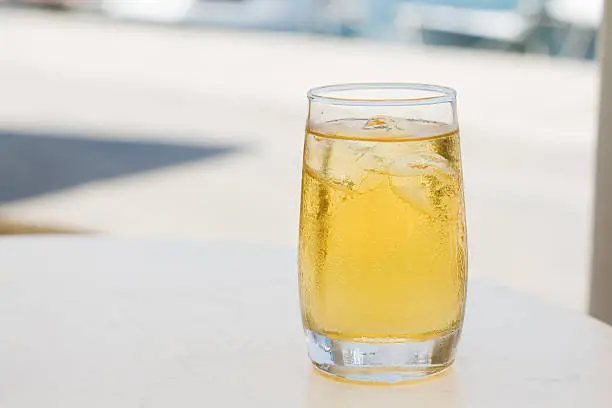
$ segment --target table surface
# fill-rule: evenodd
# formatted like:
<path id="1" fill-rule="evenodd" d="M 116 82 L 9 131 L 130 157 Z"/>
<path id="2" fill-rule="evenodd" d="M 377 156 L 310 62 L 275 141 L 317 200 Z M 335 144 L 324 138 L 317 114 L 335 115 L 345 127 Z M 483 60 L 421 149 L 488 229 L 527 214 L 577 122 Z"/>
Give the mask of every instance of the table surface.
<path id="1" fill-rule="evenodd" d="M 299 320 L 295 252 L 267 247 L 209 244 L 150 242 L 97 238 L 4 238 L 0 243 L 0 406 L 15 408 L 60 407 L 64 408 L 249 406 L 264 407 L 486 407 L 609 407 L 612 402 L 609 371 L 612 361 L 612 328 L 577 312 L 561 310 L 537 299 L 471 281 L 465 329 L 455 366 L 441 377 L 401 386 L 361 386 L 329 380 L 314 372 L 307 359 Z"/>

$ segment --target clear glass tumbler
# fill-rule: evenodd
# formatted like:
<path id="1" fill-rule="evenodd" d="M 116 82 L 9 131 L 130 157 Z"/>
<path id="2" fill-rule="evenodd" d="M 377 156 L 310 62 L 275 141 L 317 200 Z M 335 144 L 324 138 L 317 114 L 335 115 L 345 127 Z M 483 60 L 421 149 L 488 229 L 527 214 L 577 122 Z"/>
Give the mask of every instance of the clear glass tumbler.
<path id="1" fill-rule="evenodd" d="M 325 373 L 349 380 L 372 382 L 397 382 L 426 377 L 441 372 L 452 364 L 463 321 L 466 290 L 467 256 L 464 199 L 455 91 L 446 87 L 417 84 L 374 83 L 325 86 L 308 91 L 309 113 L 306 129 L 303 164 L 299 251 L 299 273 L 301 308 L 309 355 L 316 368 Z"/>

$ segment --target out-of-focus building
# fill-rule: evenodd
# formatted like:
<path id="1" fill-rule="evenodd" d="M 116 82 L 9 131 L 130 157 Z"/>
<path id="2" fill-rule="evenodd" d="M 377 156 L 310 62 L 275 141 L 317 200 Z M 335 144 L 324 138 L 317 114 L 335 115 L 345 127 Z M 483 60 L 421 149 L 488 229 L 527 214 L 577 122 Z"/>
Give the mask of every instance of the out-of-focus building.
<path id="1" fill-rule="evenodd" d="M 184 24 L 231 28 L 297 31 L 348 37 L 363 37 L 371 39 L 470 48 L 481 48 L 524 53 L 536 53 L 584 59 L 594 59 L 595 43 L 603 11 L 603 0 L 0 0 L 0 3 L 33 5 L 65 9 L 80 9 L 95 10 L 113 19 L 146 21 L 169 24 Z"/>

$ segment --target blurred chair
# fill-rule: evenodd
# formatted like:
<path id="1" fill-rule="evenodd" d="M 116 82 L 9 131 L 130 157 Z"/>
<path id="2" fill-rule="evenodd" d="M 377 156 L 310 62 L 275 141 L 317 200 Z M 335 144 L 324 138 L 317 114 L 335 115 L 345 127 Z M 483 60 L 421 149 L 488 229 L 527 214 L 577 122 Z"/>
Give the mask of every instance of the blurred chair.
<path id="1" fill-rule="evenodd" d="M 566 29 L 566 34 L 563 40 L 559 54 L 563 56 L 584 58 L 588 55 L 595 40 L 602 19 L 604 0 L 552 0 L 545 5 L 547 15 L 553 24 Z"/>
<path id="2" fill-rule="evenodd" d="M 531 34 L 536 30 L 544 13 L 544 0 L 506 0 L 494 2 L 486 0 L 410 0 L 400 4 L 397 9 L 397 15 L 395 25 L 398 35 L 409 40 L 422 40 L 423 33 L 428 31 L 453 35 L 471 37 L 476 39 L 494 41 L 504 44 L 516 45 L 527 51 Z"/>

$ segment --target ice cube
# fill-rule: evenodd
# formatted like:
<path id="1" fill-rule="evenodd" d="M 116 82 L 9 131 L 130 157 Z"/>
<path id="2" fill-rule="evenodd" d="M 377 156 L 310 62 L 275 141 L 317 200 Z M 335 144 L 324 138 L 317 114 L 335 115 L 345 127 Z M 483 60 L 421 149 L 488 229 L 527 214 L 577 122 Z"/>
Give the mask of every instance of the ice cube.
<path id="1" fill-rule="evenodd" d="M 437 170 L 443 173 L 451 175 L 453 171 L 447 159 L 438 154 L 430 152 L 412 152 L 403 156 L 395 158 L 389 166 L 389 174 L 396 176 L 406 176 L 424 173 L 429 173 L 434 170 Z"/>
<path id="2" fill-rule="evenodd" d="M 430 199 L 426 186 L 418 175 L 412 175 L 414 176 L 400 177 L 391 177 L 391 183 L 392 189 L 397 196 L 421 212 L 428 214 L 432 214 L 435 210 L 434 206 Z"/>
<path id="3" fill-rule="evenodd" d="M 382 116 L 377 116 L 373 117 L 367 121 L 363 127 L 364 130 L 378 130 L 382 129 L 387 130 L 394 130 L 398 128 L 396 121 L 393 117 L 381 115 Z"/>
<path id="4" fill-rule="evenodd" d="M 372 157 L 371 152 L 375 147 L 374 143 L 355 141 L 324 139 L 314 137 L 308 145 L 306 153 L 306 162 L 308 166 L 319 179 L 337 188 L 350 192 L 356 192 L 360 190 L 360 186 L 368 175 L 368 171 L 373 164 L 371 161 Z"/>
<path id="5" fill-rule="evenodd" d="M 449 199 L 455 200 L 457 192 L 451 191 L 457 183 L 453 180 L 456 175 L 446 158 L 431 152 L 423 152 L 409 155 L 393 162 L 390 166 L 391 184 L 393 191 L 402 199 L 414 207 L 427 214 L 431 214 L 438 209 L 447 206 Z"/>

